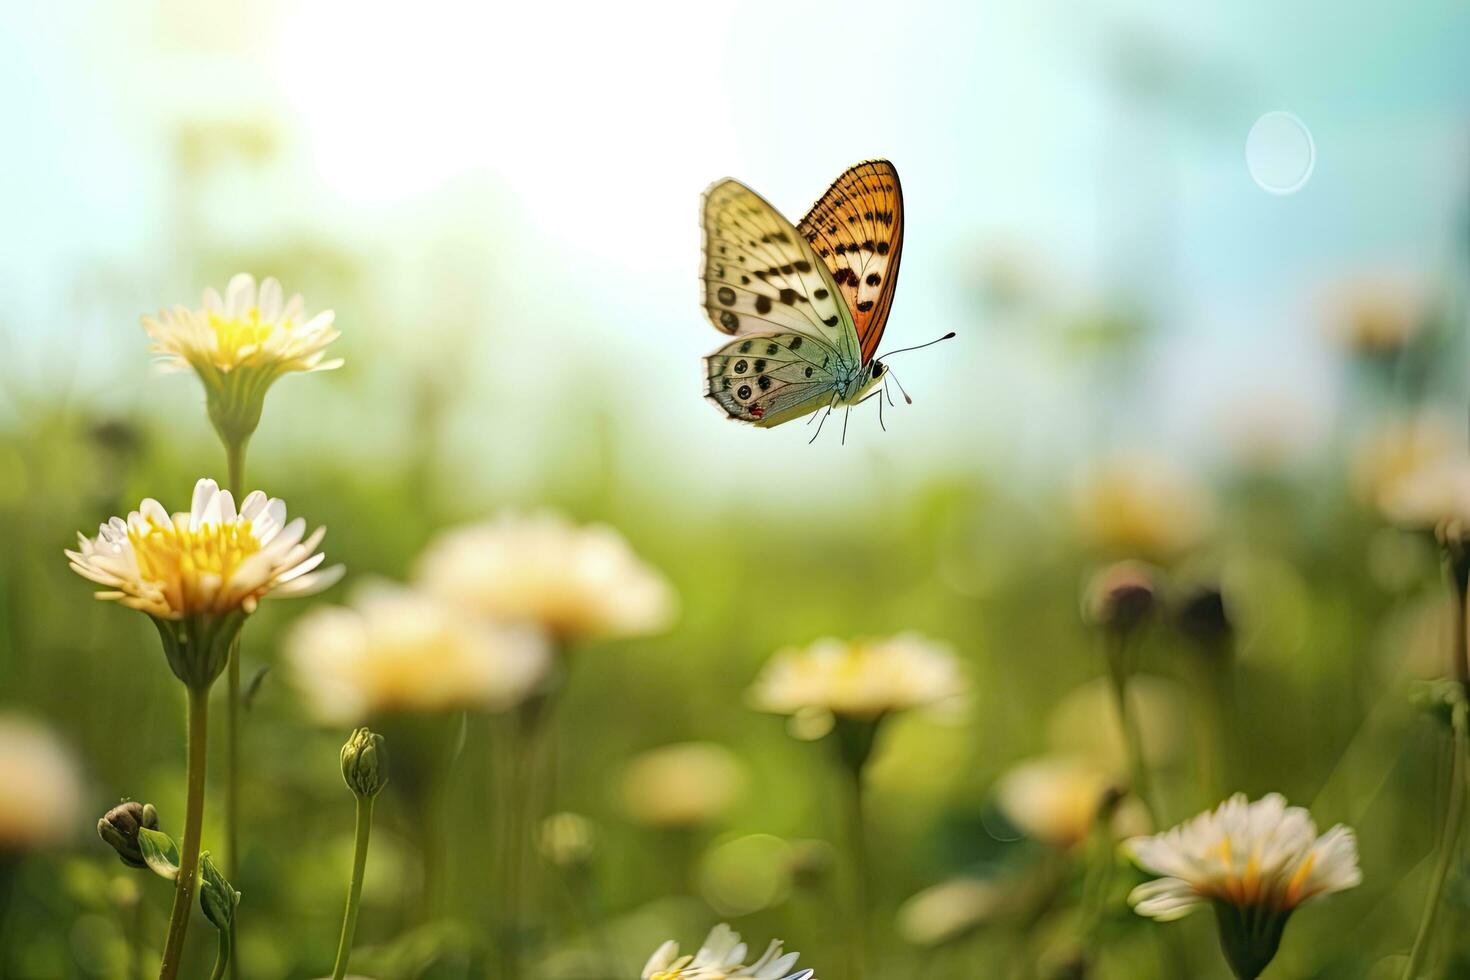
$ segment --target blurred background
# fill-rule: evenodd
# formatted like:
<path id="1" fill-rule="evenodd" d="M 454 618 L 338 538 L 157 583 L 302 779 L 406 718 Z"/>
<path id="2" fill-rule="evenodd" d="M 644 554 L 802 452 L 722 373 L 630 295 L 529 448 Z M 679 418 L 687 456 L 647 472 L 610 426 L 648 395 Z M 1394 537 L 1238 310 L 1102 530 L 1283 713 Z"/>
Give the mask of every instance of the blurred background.
<path id="1" fill-rule="evenodd" d="M 1166 812 L 1180 820 L 1235 790 L 1275 791 L 1361 833 L 1365 885 L 1295 920 L 1271 977 L 1363 977 L 1411 942 L 1436 824 L 1437 735 L 1409 709 L 1408 681 L 1437 674 L 1449 617 L 1433 545 L 1383 504 L 1395 480 L 1470 447 L 1466 336 L 1470 223 L 1470 9 L 1445 0 L 1402 6 L 1250 2 L 1183 9 L 1142 3 L 481 5 L 159 1 L 9 5 L 1 16 L 0 289 L 0 712 L 52 747 L 10 756 L 54 775 L 52 816 L 28 789 L 5 851 L 0 977 L 125 977 L 134 915 L 161 938 L 168 890 L 131 875 L 91 832 L 95 818 L 125 795 L 182 812 L 181 695 L 143 618 L 92 601 L 60 555 L 77 533 L 151 495 L 181 509 L 195 478 L 225 470 L 193 376 L 158 377 L 137 319 L 248 270 L 337 313 L 341 371 L 279 383 L 252 444 L 248 480 L 329 529 L 325 550 L 354 580 L 403 577 L 436 531 L 516 507 L 611 524 L 674 585 L 681 613 L 668 633 L 579 652 L 560 718 L 556 807 L 584 816 L 591 839 L 551 900 L 536 977 L 631 977 L 666 937 L 694 947 L 713 923 L 728 919 L 756 946 L 779 935 L 824 977 L 844 977 L 829 874 L 833 787 L 820 752 L 745 705 L 745 690 L 772 651 L 816 638 L 920 631 L 954 647 L 973 689 L 962 718 L 902 717 L 886 728 L 872 774 L 880 976 L 1031 976 L 1074 967 L 1067 897 L 1036 904 L 1009 884 L 1077 857 L 1000 806 L 998 781 L 1020 761 L 1116 752 L 1096 641 L 1079 614 L 1081 588 L 1102 561 L 1137 557 L 1158 566 L 1172 603 L 1218 587 L 1229 609 L 1227 655 L 1170 619 L 1150 634 L 1143 656 Z M 719 342 L 699 306 L 699 192 L 734 175 L 796 220 L 846 166 L 871 156 L 893 159 L 905 182 L 906 256 L 885 346 L 908 346 L 956 329 L 958 340 L 896 361 L 914 405 L 854 413 L 845 444 L 795 425 L 764 432 L 732 424 L 699 398 L 699 358 Z M 281 671 L 270 670 L 250 706 L 241 946 L 249 978 L 319 977 L 330 965 L 351 849 L 351 804 L 336 769 L 343 731 L 315 725 Z M 424 857 L 413 800 L 384 806 L 364 902 L 362 971 L 381 978 L 482 975 L 489 831 L 499 802 L 471 777 L 452 779 L 440 826 L 454 853 L 432 910 L 418 900 Z M 1296 194 L 1268 194 L 1246 168 L 1246 135 L 1271 110 L 1294 112 L 1315 139 L 1315 170 Z M 1164 976 L 1150 926 L 1117 902 L 1089 976 Z M 266 605 L 246 632 L 245 676 L 276 664 L 278 636 L 310 603 Z M 662 780 L 708 805 L 669 817 L 628 806 L 627 779 Z M 485 718 L 442 719 L 461 774 L 490 765 Z M 1231 673 L 1216 760 L 1198 691 L 1218 690 L 1221 657 Z M 905 906 L 920 890 L 955 879 L 996 888 L 945 905 Z M 1207 921 L 1174 925 L 1198 948 L 1197 976 L 1221 975 Z M 641 753 L 690 740 L 720 747 L 687 753 L 645 772 Z M 1470 877 L 1458 869 L 1450 888 L 1458 925 L 1470 923 Z M 946 913 L 962 920 L 957 936 L 922 928 Z"/>

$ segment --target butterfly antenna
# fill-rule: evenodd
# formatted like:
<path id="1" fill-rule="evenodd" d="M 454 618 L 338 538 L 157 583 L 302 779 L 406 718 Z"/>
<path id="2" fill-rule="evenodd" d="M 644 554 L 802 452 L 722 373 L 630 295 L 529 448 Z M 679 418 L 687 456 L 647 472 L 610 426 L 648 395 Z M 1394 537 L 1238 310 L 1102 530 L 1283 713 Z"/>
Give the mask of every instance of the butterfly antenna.
<path id="1" fill-rule="evenodd" d="M 901 383 L 892 370 L 891 367 L 887 367 L 885 374 L 885 378 L 891 378 L 902 394 L 907 404 L 912 404 L 912 399 L 903 387 Z"/>
<path id="2" fill-rule="evenodd" d="M 953 338 L 957 335 L 955 331 L 950 331 L 944 335 L 931 341 L 911 347 L 898 349 L 887 353 L 878 355 L 874 360 L 880 360 L 900 353 L 922 349 Z"/>

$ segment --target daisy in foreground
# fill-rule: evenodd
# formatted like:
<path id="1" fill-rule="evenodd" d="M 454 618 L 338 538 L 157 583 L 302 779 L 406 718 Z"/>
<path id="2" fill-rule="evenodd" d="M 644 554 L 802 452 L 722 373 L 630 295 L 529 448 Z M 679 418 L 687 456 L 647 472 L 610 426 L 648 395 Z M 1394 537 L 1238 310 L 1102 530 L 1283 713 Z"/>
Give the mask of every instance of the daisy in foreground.
<path id="1" fill-rule="evenodd" d="M 1161 921 L 1173 921 L 1208 903 L 1215 909 L 1222 949 L 1237 978 L 1256 978 L 1276 954 L 1288 918 L 1297 907 L 1315 898 L 1358 886 L 1362 879 L 1353 831 L 1340 824 L 1319 836 L 1307 809 L 1289 806 L 1281 795 L 1272 793 L 1251 804 L 1244 794 L 1237 794 L 1216 808 L 1164 833 L 1131 839 L 1125 846 L 1139 867 L 1164 877 L 1135 887 L 1128 900 L 1139 914 Z"/>
<path id="2" fill-rule="evenodd" d="M 642 980 L 817 980 L 812 969 L 791 972 L 800 955 L 794 952 L 782 955 L 782 942 L 774 940 L 760 958 L 749 965 L 743 964 L 748 947 L 728 925 L 721 924 L 712 929 L 698 953 L 679 956 L 679 945 L 671 939 L 658 948 L 645 966 L 641 976 Z"/>
<path id="3" fill-rule="evenodd" d="M 170 668 L 187 687 L 186 813 L 160 979 L 171 980 L 178 974 L 197 878 L 203 818 L 209 691 L 229 661 L 230 651 L 246 619 L 265 595 L 304 595 L 326 587 L 340 577 L 342 568 L 320 569 L 324 556 L 316 551 L 325 529 L 306 535 L 302 518 L 287 522 L 285 504 L 258 491 L 247 495 L 238 511 L 232 495 L 207 478 L 196 483 L 190 511 L 170 515 L 155 499 L 147 499 L 125 520 L 115 517 L 101 526 L 95 539 L 80 534 L 79 550 L 65 552 L 75 572 L 105 588 L 96 595 L 148 614 L 158 630 Z"/>
<path id="4" fill-rule="evenodd" d="M 328 587 L 342 575 L 342 568 L 319 569 L 325 556 L 316 550 L 326 531 L 321 527 L 307 537 L 303 518 L 287 521 L 285 502 L 254 490 L 237 509 L 232 495 L 211 479 L 201 479 L 195 485 L 190 511 L 171 514 L 156 500 L 148 498 L 125 520 L 116 516 L 100 526 L 96 537 L 79 536 L 79 550 L 65 552 L 74 571 L 105 588 L 95 595 L 147 613 L 158 627 L 174 674 L 191 687 L 207 686 L 218 676 L 234 636 L 265 595 L 289 596 L 309 594 Z"/>
<path id="5" fill-rule="evenodd" d="M 210 417 L 226 446 L 243 446 L 258 424 L 267 389 L 283 374 L 337 369 L 343 362 L 339 359 L 325 360 L 325 349 L 338 335 L 332 310 L 309 316 L 299 294 L 286 299 L 279 281 L 268 277 L 257 286 L 254 277 L 243 273 L 232 277 L 222 296 L 212 288 L 206 290 L 199 310 L 178 306 L 141 319 L 164 368 L 171 371 L 193 370 L 204 384 Z"/>

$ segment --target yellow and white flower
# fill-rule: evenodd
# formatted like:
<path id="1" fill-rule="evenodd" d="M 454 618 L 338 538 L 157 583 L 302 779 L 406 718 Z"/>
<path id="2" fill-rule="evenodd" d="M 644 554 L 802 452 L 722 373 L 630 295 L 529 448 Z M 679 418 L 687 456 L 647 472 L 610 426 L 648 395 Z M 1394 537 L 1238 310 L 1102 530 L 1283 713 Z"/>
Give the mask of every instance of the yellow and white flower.
<path id="1" fill-rule="evenodd" d="M 285 640 L 285 654 L 295 686 L 303 693 L 312 712 L 322 723 L 343 725 L 361 722 L 380 714 L 400 712 L 428 713 L 464 708 L 500 710 L 520 702 L 542 679 L 550 662 L 547 645 L 541 634 L 527 628 L 500 628 L 467 616 L 457 609 L 421 591 L 387 583 L 375 583 L 358 590 L 350 607 L 331 606 L 311 611 L 294 625 Z"/>
<path id="2" fill-rule="evenodd" d="M 782 942 L 774 940 L 759 959 L 746 966 L 744 962 L 748 947 L 728 925 L 721 924 L 713 928 L 698 953 L 680 956 L 677 941 L 667 941 L 650 957 L 641 974 L 642 980 L 817 980 L 812 969 L 790 972 L 798 960 L 798 953 L 782 953 Z"/>
<path id="3" fill-rule="evenodd" d="M 1124 847 L 1142 869 L 1162 877 L 1135 887 L 1128 899 L 1138 913 L 1164 922 L 1179 919 L 1205 904 L 1215 907 L 1224 950 L 1239 976 L 1256 976 L 1274 955 L 1288 916 L 1304 902 L 1359 885 L 1362 879 L 1353 831 L 1339 824 L 1319 836 L 1307 809 L 1288 806 L 1282 795 L 1272 793 L 1253 803 L 1239 793 L 1216 808 L 1164 833 L 1129 840 Z"/>
<path id="4" fill-rule="evenodd" d="M 1088 838 L 1101 815 L 1108 811 L 1113 830 L 1121 834 L 1151 830 L 1140 804 L 1132 796 L 1118 801 L 1119 785 L 1105 770 L 1078 757 L 1053 756 L 1028 760 L 1017 765 L 1003 775 L 996 785 L 997 802 L 1008 819 L 1031 838 L 1064 849 L 1076 846 Z"/>
<path id="5" fill-rule="evenodd" d="M 177 306 L 141 319 L 165 370 L 175 371 L 194 370 L 205 386 L 212 421 L 226 441 L 247 439 L 258 423 L 266 391 L 284 373 L 332 370 L 343 364 L 341 359 L 326 360 L 326 347 L 339 336 L 332 310 L 309 316 L 299 294 L 286 299 L 279 281 L 269 277 L 258 285 L 252 276 L 242 273 L 231 278 L 223 297 L 211 287 L 205 291 L 200 310 Z"/>
<path id="6" fill-rule="evenodd" d="M 624 772 L 621 785 L 623 808 L 630 818 L 645 826 L 665 828 L 702 826 L 718 819 L 735 803 L 744 787 L 746 777 L 744 769 L 734 753 L 719 744 L 704 742 L 688 742 L 662 746 L 642 753 L 629 762 Z"/>
<path id="7" fill-rule="evenodd" d="M 258 490 L 248 494 L 237 511 L 233 496 L 209 478 L 197 481 L 190 510 L 170 515 L 159 502 L 149 497 L 125 520 L 116 516 L 100 527 L 96 538 L 79 534 L 79 549 L 65 552 L 74 571 L 105 588 L 95 595 L 147 613 L 159 626 L 173 669 L 187 684 L 209 683 L 223 666 L 221 645 L 227 648 L 241 624 L 265 595 L 300 596 L 324 589 L 341 577 L 342 567 L 321 568 L 325 555 L 316 550 L 326 531 L 321 527 L 307 537 L 303 518 L 288 521 L 285 503 Z"/>
<path id="8" fill-rule="evenodd" d="M 79 821 L 82 792 L 80 776 L 74 759 L 49 728 L 26 717 L 5 713 L 0 715 L 0 798 L 0 861 L 8 853 L 58 844 L 69 837 Z"/>
<path id="9" fill-rule="evenodd" d="M 471 612 L 497 621 L 533 624 L 562 642 L 609 637 L 635 637 L 659 632 L 671 623 L 676 606 L 674 591 L 664 577 L 639 559 L 622 535 L 606 525 L 576 526 L 556 514 L 544 512 L 526 516 L 507 514 L 492 521 L 450 529 L 429 545 L 417 565 L 417 581 L 427 590 Z"/>
<path id="10" fill-rule="evenodd" d="M 1087 544 L 1105 553 L 1121 557 L 1134 557 L 1164 564 L 1199 543 L 1209 529 L 1212 508 L 1208 493 L 1197 480 L 1166 458 L 1142 453 L 1117 455 L 1095 462 L 1075 480 L 1072 493 L 1072 518 L 1077 531 Z"/>
<path id="11" fill-rule="evenodd" d="M 789 715 L 822 711 L 840 717 L 872 721 L 886 714 L 907 709 L 956 704 L 967 691 L 958 660 L 947 646 L 910 633 L 884 639 L 847 641 L 825 638 L 803 648 L 788 648 L 777 653 L 764 668 L 750 691 L 751 704 L 760 710 Z"/>
<path id="12" fill-rule="evenodd" d="M 1290 911 L 1310 899 L 1357 886 L 1361 881 L 1354 832 L 1340 824 L 1319 836 L 1306 808 L 1288 806 L 1283 796 L 1273 793 L 1251 804 L 1244 794 L 1237 794 L 1216 808 L 1164 833 L 1128 840 L 1126 847 L 1140 868 L 1163 877 L 1136 887 L 1129 899 L 1139 913 L 1162 921 L 1174 920 L 1209 902 L 1220 901 L 1239 906 L 1262 905 Z"/>

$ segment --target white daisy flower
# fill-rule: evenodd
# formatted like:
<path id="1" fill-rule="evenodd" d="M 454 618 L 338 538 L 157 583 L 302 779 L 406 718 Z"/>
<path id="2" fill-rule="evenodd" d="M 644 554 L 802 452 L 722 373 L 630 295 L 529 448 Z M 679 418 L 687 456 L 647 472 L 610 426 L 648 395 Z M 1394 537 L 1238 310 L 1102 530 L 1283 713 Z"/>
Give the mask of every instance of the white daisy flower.
<path id="1" fill-rule="evenodd" d="M 751 965 L 743 964 L 748 948 L 728 925 L 721 924 L 713 928 L 697 954 L 680 956 L 677 942 L 670 940 L 661 945 L 649 959 L 641 975 L 642 980 L 817 980 L 812 969 L 789 973 L 798 960 L 798 953 L 782 953 L 782 942 L 773 940 L 763 955 Z"/>
<path id="2" fill-rule="evenodd" d="M 317 550 L 326 530 L 321 527 L 307 537 L 303 518 L 287 521 L 285 502 L 256 490 L 246 497 L 237 512 L 233 496 L 208 478 L 196 483 L 190 510 L 170 515 L 159 502 L 149 497 L 125 520 L 116 516 L 100 527 L 96 538 L 79 534 L 79 549 L 65 552 L 74 571 L 105 588 L 95 595 L 147 613 L 159 626 L 165 640 L 175 672 L 188 683 L 206 683 L 215 677 L 215 646 L 227 646 L 243 621 L 265 595 L 292 596 L 309 594 L 328 587 L 342 575 L 342 567 L 320 568 L 325 556 Z M 176 654 L 189 664 L 183 673 Z"/>
<path id="3" fill-rule="evenodd" d="M 385 582 L 358 589 L 350 607 L 322 607 L 303 616 L 287 634 L 284 649 L 295 685 L 303 693 L 313 714 L 324 724 L 355 724 L 384 713 L 445 711 L 462 708 L 504 709 L 521 701 L 544 677 L 550 661 L 547 643 L 540 633 L 532 629 L 494 627 L 418 590 Z"/>
<path id="4" fill-rule="evenodd" d="M 603 637 L 635 637 L 659 632 L 669 625 L 675 612 L 675 593 L 664 577 L 639 559 L 623 536 L 605 525 L 576 526 L 557 515 L 544 512 L 529 516 L 505 515 L 493 521 L 451 529 L 430 544 L 419 561 L 416 580 L 429 591 L 471 612 L 496 620 L 537 625 L 561 641 Z"/>
<path id="5" fill-rule="evenodd" d="M 957 703 L 967 689 L 957 660 L 948 647 L 912 633 L 883 639 L 846 641 L 824 638 L 804 648 L 790 648 L 779 652 L 767 663 L 751 689 L 750 700 L 757 709 L 782 714 L 824 712 L 837 716 L 871 721 L 893 711 Z"/>
<path id="6" fill-rule="evenodd" d="M 332 370 L 342 365 L 342 359 L 326 360 L 325 348 L 339 336 L 332 310 L 309 316 L 299 294 L 286 299 L 279 281 L 269 277 L 258 285 L 252 276 L 242 273 L 231 278 L 223 297 L 212 288 L 206 290 L 200 310 L 177 306 L 141 319 L 165 370 L 176 371 L 193 370 L 205 385 L 211 419 L 226 440 L 248 438 L 258 423 L 266 391 L 284 373 Z"/>
<path id="7" fill-rule="evenodd" d="M 1288 806 L 1282 795 L 1272 793 L 1251 804 L 1244 794 L 1237 794 L 1216 808 L 1162 834 L 1132 839 L 1124 845 L 1140 868 L 1162 877 L 1135 887 L 1128 899 L 1138 913 L 1164 922 L 1178 919 L 1204 905 L 1212 905 L 1217 913 L 1223 949 L 1238 975 L 1255 977 L 1274 955 L 1288 916 L 1306 901 L 1357 886 L 1362 879 L 1353 831 L 1339 824 L 1320 836 L 1306 808 Z"/>

